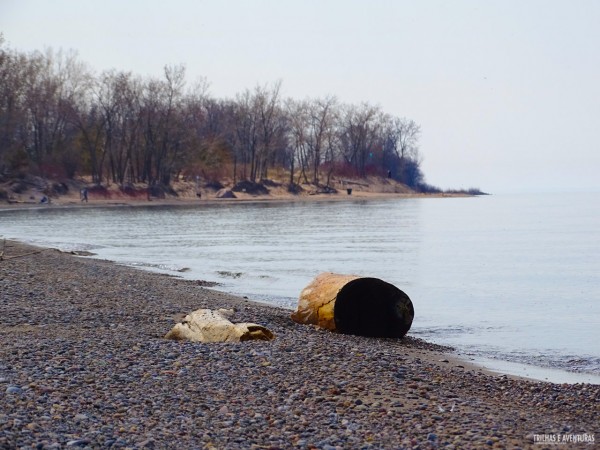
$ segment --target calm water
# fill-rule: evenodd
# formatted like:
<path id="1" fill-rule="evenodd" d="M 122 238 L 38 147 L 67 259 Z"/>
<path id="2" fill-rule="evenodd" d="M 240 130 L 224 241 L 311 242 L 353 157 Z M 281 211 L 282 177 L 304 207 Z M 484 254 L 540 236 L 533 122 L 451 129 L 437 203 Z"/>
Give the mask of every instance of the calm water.
<path id="1" fill-rule="evenodd" d="M 220 289 L 293 309 L 299 292 L 320 272 L 329 271 L 379 277 L 398 286 L 412 298 L 417 313 L 410 334 L 451 346 L 470 356 L 600 375 L 600 194 L 539 194 L 533 195 L 364 201 L 228 204 L 162 207 L 42 209 L 0 212 L 0 236 L 48 246 L 94 251 L 98 257 L 144 268 L 175 273 L 186 278 L 220 282 Z"/>

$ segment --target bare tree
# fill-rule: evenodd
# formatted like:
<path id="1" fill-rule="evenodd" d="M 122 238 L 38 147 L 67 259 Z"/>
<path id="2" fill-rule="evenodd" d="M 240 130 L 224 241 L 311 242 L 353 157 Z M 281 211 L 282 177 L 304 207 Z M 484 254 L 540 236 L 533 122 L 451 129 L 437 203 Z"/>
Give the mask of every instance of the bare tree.
<path id="1" fill-rule="evenodd" d="M 418 141 L 420 134 L 420 126 L 413 121 L 405 118 L 391 117 L 387 117 L 385 131 L 385 147 L 394 154 L 397 159 L 396 177 L 401 181 L 412 186 L 409 182 L 407 178 L 414 179 L 414 176 L 407 177 L 406 174 L 410 164 L 410 173 L 414 173 L 414 163 L 419 163 Z"/>
<path id="2" fill-rule="evenodd" d="M 236 141 L 235 150 L 235 162 L 239 161 L 242 165 L 241 179 L 248 179 L 247 165 L 250 164 L 250 177 L 254 176 L 255 170 L 256 160 L 259 136 L 258 125 L 258 120 L 254 106 L 253 96 L 248 89 L 241 94 L 237 95 L 233 110 L 233 121 L 235 132 Z M 238 177 L 234 169 L 234 179 Z"/>
<path id="3" fill-rule="evenodd" d="M 26 107 L 24 103 L 27 79 L 25 75 L 29 68 L 29 61 L 25 56 L 11 51 L 5 47 L 2 35 L 0 33 L 0 173 L 8 172 L 27 163 L 28 157 L 25 151 L 24 130 L 27 119 L 26 114 Z"/>
<path id="4" fill-rule="evenodd" d="M 185 81 L 185 68 L 181 66 L 165 66 L 165 80 L 149 79 L 144 83 L 140 97 L 140 108 L 143 143 L 141 179 L 151 184 L 159 183 L 165 185 L 169 185 L 179 157 L 184 149 L 184 124 L 181 119 Z"/>
<path id="5" fill-rule="evenodd" d="M 45 53 L 35 52 L 21 59 L 22 67 L 21 74 L 24 88 L 21 93 L 23 101 L 23 111 L 21 129 L 21 141 L 30 160 L 41 174 L 58 175 L 57 171 L 67 171 L 66 176 L 73 176 L 76 165 L 74 161 L 77 156 L 72 151 L 76 134 L 69 120 L 71 105 L 80 94 L 82 73 L 75 53 L 54 52 L 49 48 Z"/>
<path id="6" fill-rule="evenodd" d="M 58 108 L 60 117 L 64 124 L 63 133 L 57 152 L 57 159 L 59 159 L 68 178 L 73 178 L 77 172 L 82 169 L 84 159 L 82 148 L 79 121 L 75 112 L 86 103 L 93 83 L 93 76 L 89 67 L 79 60 L 77 53 L 69 51 L 63 58 L 60 52 L 56 61 L 55 76 L 58 80 L 59 91 L 58 96 Z"/>
<path id="7" fill-rule="evenodd" d="M 282 127 L 283 123 L 280 119 L 281 112 L 280 99 L 280 94 L 281 82 L 277 82 L 271 88 L 256 86 L 254 96 L 254 108 L 257 119 L 256 121 L 258 129 L 258 154 L 255 163 L 251 169 L 250 179 L 255 182 L 260 178 L 266 178 L 268 163 L 273 154 L 278 133 L 282 133 Z"/>
<path id="8" fill-rule="evenodd" d="M 363 102 L 360 106 L 350 105 L 344 107 L 340 123 L 340 138 L 342 143 L 343 155 L 346 162 L 353 165 L 356 169 L 359 176 L 365 176 L 369 158 L 373 157 L 374 147 L 378 140 L 381 122 L 377 120 L 380 115 L 380 109 Z"/>
<path id="9" fill-rule="evenodd" d="M 0 34 L 0 171 L 27 166 L 42 172 L 59 167 L 69 178 L 82 169 L 96 182 L 170 184 L 174 175 L 209 172 L 223 174 L 233 165 L 234 184 L 238 179 L 258 181 L 267 177 L 269 168 L 280 167 L 290 170 L 289 181 L 320 184 L 326 167 L 328 184 L 334 169 L 344 164 L 353 168 L 357 175 L 364 176 L 373 170 L 394 167 L 396 178 L 413 185 L 420 176 L 418 145 L 420 127 L 412 120 L 385 115 L 378 107 L 365 103 L 358 105 L 340 105 L 334 97 L 301 101 L 281 100 L 281 82 L 244 91 L 232 99 L 212 99 L 207 94 L 207 82 L 201 79 L 192 89 L 186 89 L 185 66 L 165 66 L 163 77 L 142 79 L 126 72 L 108 71 L 94 77 L 73 53 L 52 52 L 24 54 L 5 48 Z"/>
<path id="10" fill-rule="evenodd" d="M 291 99 L 286 102 L 286 111 L 289 118 L 289 124 L 288 128 L 289 140 L 290 180 L 290 185 L 294 185 L 295 162 L 298 160 L 300 167 L 298 185 L 302 176 L 306 183 L 308 182 L 306 174 L 307 168 L 307 138 L 306 134 L 308 119 L 308 102 L 304 101 L 297 102 Z"/>
<path id="11" fill-rule="evenodd" d="M 104 137 L 105 139 L 103 116 L 98 105 L 90 100 L 86 99 L 81 103 L 74 104 L 71 111 L 70 120 L 80 132 L 80 143 L 79 147 L 82 159 L 88 162 L 83 164 L 84 168 L 91 176 L 92 182 L 97 183 L 102 182 L 104 161 Z"/>
<path id="12" fill-rule="evenodd" d="M 125 97 L 128 83 L 131 76 L 129 73 L 111 71 L 103 74 L 98 84 L 97 95 L 97 99 L 102 116 L 102 123 L 104 130 L 104 136 L 102 152 L 102 162 L 106 158 L 107 160 L 109 175 L 113 182 L 122 183 L 124 178 L 127 156 L 125 141 L 127 132 L 126 127 L 127 110 Z"/>
<path id="13" fill-rule="evenodd" d="M 311 152 L 312 164 L 312 181 L 314 185 L 319 185 L 319 170 L 324 156 L 329 156 L 333 161 L 333 152 L 332 141 L 334 126 L 335 109 L 337 105 L 337 101 L 335 97 L 325 97 L 327 98 L 315 100 L 309 104 L 307 139 L 307 145 Z"/>

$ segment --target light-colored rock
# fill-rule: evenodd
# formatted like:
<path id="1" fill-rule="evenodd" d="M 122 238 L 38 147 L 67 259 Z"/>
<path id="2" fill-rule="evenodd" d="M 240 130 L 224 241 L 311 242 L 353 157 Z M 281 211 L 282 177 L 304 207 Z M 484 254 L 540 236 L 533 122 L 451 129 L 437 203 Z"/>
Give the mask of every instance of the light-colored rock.
<path id="1" fill-rule="evenodd" d="M 222 309 L 215 311 L 208 309 L 199 309 L 185 316 L 182 322 L 176 324 L 165 336 L 166 339 L 177 340 L 186 340 L 194 342 L 239 342 L 251 340 L 272 340 L 274 337 L 273 333 L 265 327 L 254 323 L 233 323 L 227 319 L 233 315 L 233 310 L 226 310 Z"/>
<path id="2" fill-rule="evenodd" d="M 216 198 L 237 198 L 233 192 L 229 189 L 224 188 L 222 189 L 221 189 L 215 194 Z"/>

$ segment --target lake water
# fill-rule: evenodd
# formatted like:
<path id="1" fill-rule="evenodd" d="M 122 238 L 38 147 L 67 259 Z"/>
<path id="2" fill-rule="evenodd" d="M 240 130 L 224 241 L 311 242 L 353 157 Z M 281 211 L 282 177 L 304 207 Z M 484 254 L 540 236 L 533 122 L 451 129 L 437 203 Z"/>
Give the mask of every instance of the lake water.
<path id="1" fill-rule="evenodd" d="M 324 271 L 378 277 L 399 287 L 411 297 L 417 313 L 409 334 L 457 348 L 460 353 L 499 370 L 555 381 L 577 381 L 600 382 L 600 193 L 568 194 L 503 195 L 465 198 L 430 198 L 293 202 L 287 203 L 235 203 L 168 206 L 49 208 L 0 212 L 0 236 L 65 250 L 90 250 L 102 258 L 129 265 L 176 274 L 188 279 L 221 282 L 219 289 L 293 309 L 300 291 L 318 274 Z M 579 377 L 566 374 L 564 370 L 581 373 Z"/>

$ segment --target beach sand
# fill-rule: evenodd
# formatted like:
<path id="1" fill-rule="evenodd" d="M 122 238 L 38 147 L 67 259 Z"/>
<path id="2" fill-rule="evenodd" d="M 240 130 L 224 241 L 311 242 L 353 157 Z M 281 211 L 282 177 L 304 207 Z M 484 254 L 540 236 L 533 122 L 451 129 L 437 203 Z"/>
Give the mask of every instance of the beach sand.
<path id="1" fill-rule="evenodd" d="M 587 384 L 561 385 L 517 379 L 488 373 L 455 358 L 443 348 L 408 336 L 401 340 L 341 335 L 293 323 L 287 311 L 201 287 L 202 283 L 133 269 L 108 262 L 6 241 L 0 263 L 0 448 L 241 448 L 391 449 L 396 448 L 556 448 L 552 439 L 600 439 L 600 386 Z M 274 331 L 276 340 L 226 344 L 206 344 L 169 341 L 162 337 L 183 315 L 198 308 L 236 308 L 233 322 L 256 322 Z M 589 443 L 568 444 L 563 448 L 590 448 Z M 548 444 L 535 444 L 536 436 Z"/>
<path id="2" fill-rule="evenodd" d="M 147 196 L 147 190 L 141 185 L 137 186 L 135 191 L 124 191 L 114 184 L 99 190 L 89 183 L 72 181 L 62 184 L 64 191 L 60 194 L 54 193 L 49 198 L 45 192 L 52 190 L 47 182 L 34 178 L 37 184 L 23 182 L 23 191 L 16 193 L 12 191 L 14 182 L 0 183 L 0 191 L 8 193 L 6 198 L 0 201 L 0 210 L 24 208 L 115 206 L 199 205 L 238 202 L 284 202 L 307 201 L 340 201 L 440 197 L 463 197 L 467 194 L 449 194 L 445 193 L 431 194 L 417 193 L 401 183 L 381 177 L 368 177 L 359 181 L 339 180 L 331 183 L 338 191 L 334 193 L 325 193 L 318 191 L 314 185 L 304 185 L 301 192 L 294 194 L 289 192 L 285 184 L 280 182 L 269 185 L 267 194 L 254 194 L 246 192 L 234 192 L 235 198 L 217 198 L 217 190 L 205 188 L 197 190 L 194 182 L 184 181 L 173 183 L 173 194 L 160 198 Z M 81 201 L 80 188 L 89 187 L 88 201 Z M 232 183 L 230 179 L 226 184 L 231 187 Z M 353 191 L 348 195 L 348 187 Z M 50 200 L 42 203 L 42 199 Z M 201 196 L 196 196 L 199 191 Z"/>

